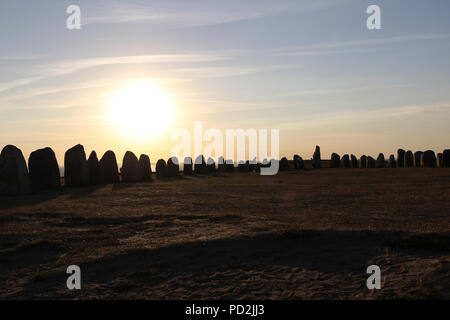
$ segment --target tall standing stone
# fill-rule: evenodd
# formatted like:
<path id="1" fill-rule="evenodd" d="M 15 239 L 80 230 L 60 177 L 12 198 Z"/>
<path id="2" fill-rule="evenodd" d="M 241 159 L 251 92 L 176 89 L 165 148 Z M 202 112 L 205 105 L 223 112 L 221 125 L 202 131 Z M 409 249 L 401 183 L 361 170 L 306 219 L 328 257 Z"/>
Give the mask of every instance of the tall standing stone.
<path id="1" fill-rule="evenodd" d="M 65 173 L 64 176 L 65 186 L 74 187 L 85 186 L 89 185 L 90 180 L 89 173 L 88 165 L 84 148 L 82 145 L 79 144 L 66 151 L 65 156 L 64 165 L 64 169 Z"/>
<path id="2" fill-rule="evenodd" d="M 221 172 L 225 172 L 226 170 L 226 164 L 223 156 L 220 156 L 218 159 L 218 171 Z"/>
<path id="3" fill-rule="evenodd" d="M 185 157 L 184 160 L 183 169 L 183 173 L 186 177 L 187 176 L 193 175 L 193 165 L 192 158 L 190 157 Z"/>
<path id="4" fill-rule="evenodd" d="M 159 159 L 156 164 L 156 177 L 160 179 L 162 178 L 166 178 L 168 176 L 167 167 L 165 160 L 161 159 Z"/>
<path id="5" fill-rule="evenodd" d="M 321 166 L 321 158 L 320 147 L 318 146 L 316 146 L 315 151 L 313 155 L 312 164 L 313 168 L 320 168 Z"/>
<path id="6" fill-rule="evenodd" d="M 121 173 L 122 181 L 125 182 L 137 182 L 142 180 L 143 178 L 141 174 L 141 172 L 139 168 L 139 161 L 135 154 L 131 151 L 127 151 L 124 156 L 122 163 Z"/>
<path id="7" fill-rule="evenodd" d="M 55 154 L 51 148 L 47 147 L 47 148 L 36 150 L 31 153 L 28 162 L 29 176 L 32 192 L 36 193 L 47 190 L 57 189 L 61 187 L 60 174 L 59 169 Z"/>
<path id="8" fill-rule="evenodd" d="M 412 151 L 408 150 L 405 154 L 405 159 L 404 157 L 405 164 L 404 162 L 405 167 L 413 167 L 414 165 L 414 157 Z"/>
<path id="9" fill-rule="evenodd" d="M 386 168 L 386 164 L 384 154 L 382 153 L 381 152 L 377 158 L 376 163 L 376 168 Z"/>
<path id="10" fill-rule="evenodd" d="M 145 154 L 141 154 L 139 158 L 139 167 L 140 175 L 144 181 L 148 181 L 152 180 L 152 173 L 151 162 L 149 156 Z"/>
<path id="11" fill-rule="evenodd" d="M 103 175 L 104 183 L 109 184 L 111 184 L 118 183 L 120 179 L 118 167 L 116 157 L 114 152 L 110 150 L 109 150 L 105 152 L 100 161 L 100 171 L 101 169 Z"/>
<path id="12" fill-rule="evenodd" d="M 363 155 L 362 157 L 361 155 L 360 162 L 360 168 L 367 168 L 367 156 Z"/>
<path id="13" fill-rule="evenodd" d="M 436 167 L 436 157 L 434 151 L 430 150 L 428 150 L 422 153 L 421 161 L 422 167 Z"/>
<path id="14" fill-rule="evenodd" d="M 367 159 L 367 168 L 375 168 L 376 166 L 376 162 L 374 158 L 370 156 L 368 156 Z"/>
<path id="15" fill-rule="evenodd" d="M 99 185 L 103 183 L 103 175 L 101 170 L 100 167 L 99 161 L 95 151 L 92 151 L 88 159 L 89 179 L 89 184 L 92 185 Z"/>
<path id="16" fill-rule="evenodd" d="M 421 157 L 423 152 L 421 151 L 416 151 L 414 154 L 414 166 L 417 167 L 421 167 Z"/>
<path id="17" fill-rule="evenodd" d="M 170 158 L 169 158 L 167 162 L 167 172 L 168 176 L 172 177 L 176 177 L 179 176 L 179 165 L 178 158 L 174 156 Z"/>
<path id="18" fill-rule="evenodd" d="M 0 195 L 15 195 L 28 194 L 31 192 L 31 188 L 27 166 L 21 150 L 12 145 L 5 146 L 0 154 Z"/>
<path id="19" fill-rule="evenodd" d="M 358 168 L 358 161 L 356 157 L 356 155 L 355 157 L 352 153 L 351 156 L 351 162 L 352 168 Z"/>
<path id="20" fill-rule="evenodd" d="M 397 165 L 399 168 L 403 168 L 405 165 L 405 150 L 401 149 L 398 149 L 397 154 Z"/>
<path id="21" fill-rule="evenodd" d="M 332 168 L 339 168 L 341 163 L 341 161 L 340 156 L 336 153 L 332 153 L 331 157 L 330 166 Z"/>
<path id="22" fill-rule="evenodd" d="M 442 167 L 446 168 L 450 168 L 450 149 L 445 149 L 443 152 L 443 154 Z"/>
<path id="23" fill-rule="evenodd" d="M 389 158 L 389 168 L 396 168 L 396 162 L 395 157 L 392 153 Z"/>
<path id="24" fill-rule="evenodd" d="M 195 160 L 194 164 L 194 168 L 195 174 L 207 174 L 207 168 L 205 160 L 203 155 L 199 155 Z"/>
<path id="25" fill-rule="evenodd" d="M 345 154 L 342 158 L 341 160 L 342 164 L 342 166 L 346 168 L 350 168 L 350 159 L 348 154 Z"/>
<path id="26" fill-rule="evenodd" d="M 210 156 L 207 161 L 207 168 L 208 172 L 212 173 L 216 172 L 216 167 L 214 159 L 213 160 Z"/>

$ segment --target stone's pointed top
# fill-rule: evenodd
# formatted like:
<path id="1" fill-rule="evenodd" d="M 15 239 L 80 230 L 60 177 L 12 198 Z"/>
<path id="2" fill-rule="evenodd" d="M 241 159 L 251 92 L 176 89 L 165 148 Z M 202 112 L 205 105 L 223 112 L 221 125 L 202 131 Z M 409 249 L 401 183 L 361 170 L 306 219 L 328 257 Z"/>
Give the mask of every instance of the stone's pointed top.
<path id="1" fill-rule="evenodd" d="M 123 183 L 124 182 L 137 182 L 142 180 L 143 178 L 141 174 L 141 172 L 139 168 L 139 161 L 135 154 L 134 153 L 130 151 L 126 151 L 122 163 L 121 174 Z"/>

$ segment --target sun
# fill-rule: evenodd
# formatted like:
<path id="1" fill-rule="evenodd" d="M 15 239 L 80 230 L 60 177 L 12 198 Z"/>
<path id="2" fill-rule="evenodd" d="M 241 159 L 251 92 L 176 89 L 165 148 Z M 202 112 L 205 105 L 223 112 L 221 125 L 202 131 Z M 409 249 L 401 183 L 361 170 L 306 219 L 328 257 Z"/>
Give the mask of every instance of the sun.
<path id="1" fill-rule="evenodd" d="M 174 109 L 173 102 L 170 96 L 161 88 L 159 84 L 151 81 L 143 80 L 134 80 L 129 82 L 110 96 L 108 100 L 108 117 L 111 124 L 124 136 L 136 140 L 148 140 L 163 133 L 169 129 L 174 116 Z"/>

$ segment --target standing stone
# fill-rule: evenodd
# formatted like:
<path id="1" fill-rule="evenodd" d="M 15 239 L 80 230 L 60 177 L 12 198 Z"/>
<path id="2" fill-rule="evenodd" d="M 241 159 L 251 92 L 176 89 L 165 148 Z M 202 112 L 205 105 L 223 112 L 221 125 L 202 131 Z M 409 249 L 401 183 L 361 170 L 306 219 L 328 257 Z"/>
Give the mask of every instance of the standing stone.
<path id="1" fill-rule="evenodd" d="M 100 167 L 99 161 L 95 151 L 92 151 L 88 159 L 89 179 L 89 184 L 92 185 L 98 185 L 103 183 L 103 176 Z"/>
<path id="2" fill-rule="evenodd" d="M 376 167 L 376 163 L 375 159 L 370 156 L 368 156 L 367 159 L 367 168 L 374 168 Z"/>
<path id="3" fill-rule="evenodd" d="M 318 146 L 316 146 L 315 151 L 313 155 L 312 164 L 313 168 L 320 168 L 321 166 L 321 158 L 320 147 Z"/>
<path id="4" fill-rule="evenodd" d="M 165 160 L 161 159 L 159 159 L 156 164 L 156 177 L 160 179 L 162 178 L 166 178 L 168 176 L 167 167 Z"/>
<path id="5" fill-rule="evenodd" d="M 342 164 L 342 166 L 346 168 L 350 168 L 350 159 L 348 154 L 345 154 L 342 158 L 341 160 Z"/>
<path id="6" fill-rule="evenodd" d="M 336 153 L 332 153 L 331 157 L 330 166 L 332 168 L 339 168 L 341 163 L 341 161 L 340 156 Z"/>
<path id="7" fill-rule="evenodd" d="M 358 168 L 358 162 L 356 156 L 355 157 L 352 153 L 351 155 L 351 162 L 352 168 Z"/>
<path id="8" fill-rule="evenodd" d="M 428 151 L 423 152 L 421 159 L 421 163 L 422 167 L 436 167 L 436 157 L 434 151 L 430 150 L 426 150 Z"/>
<path id="9" fill-rule="evenodd" d="M 170 158 L 169 158 L 167 162 L 167 173 L 169 177 L 175 177 L 179 176 L 179 165 L 178 158 L 174 156 Z"/>
<path id="10" fill-rule="evenodd" d="M 183 174 L 186 176 L 190 176 L 193 175 L 193 165 L 192 158 L 190 157 L 185 157 L 184 160 L 183 170 Z"/>
<path id="11" fill-rule="evenodd" d="M 238 167 L 238 171 L 242 173 L 245 172 L 247 172 L 248 171 L 246 163 L 242 160 L 240 162 L 239 160 Z"/>
<path id="12" fill-rule="evenodd" d="M 386 163 L 385 158 L 383 153 L 380 153 L 378 157 L 377 156 L 376 164 L 376 168 L 386 168 Z"/>
<path id="13" fill-rule="evenodd" d="M 301 156 L 297 155 L 294 155 L 293 160 L 294 164 L 294 168 L 297 170 L 303 170 L 304 168 L 304 162 Z"/>
<path id="14" fill-rule="evenodd" d="M 59 169 L 55 154 L 51 148 L 47 147 L 47 148 L 36 150 L 31 153 L 28 162 L 29 174 L 29 178 L 32 192 L 37 193 L 41 191 L 56 189 L 60 188 L 61 185 Z"/>
<path id="15" fill-rule="evenodd" d="M 15 195 L 28 194 L 31 192 L 31 188 L 27 166 L 21 150 L 12 145 L 6 145 L 3 149 L 0 155 L 0 195 Z"/>
<path id="16" fill-rule="evenodd" d="M 443 155 L 442 153 L 438 153 L 437 156 L 437 166 L 439 167 L 443 167 Z"/>
<path id="17" fill-rule="evenodd" d="M 259 172 L 259 167 L 256 157 L 254 158 L 253 159 L 248 161 L 248 168 L 250 172 Z"/>
<path id="18" fill-rule="evenodd" d="M 66 151 L 65 155 L 64 166 L 65 174 L 64 176 L 65 186 L 74 187 L 85 186 L 89 185 L 90 180 L 89 173 L 88 165 L 83 145 L 78 144 Z"/>
<path id="19" fill-rule="evenodd" d="M 401 149 L 398 149 L 397 154 L 397 165 L 399 168 L 403 168 L 405 165 L 405 150 Z"/>
<path id="20" fill-rule="evenodd" d="M 414 166 L 417 167 L 421 167 L 421 157 L 423 152 L 421 151 L 416 151 L 414 154 Z"/>
<path id="21" fill-rule="evenodd" d="M 139 158 L 139 168 L 140 176 L 141 176 L 143 180 L 148 181 L 152 180 L 152 175 L 151 162 L 149 156 L 145 154 L 141 154 Z"/>
<path id="22" fill-rule="evenodd" d="M 389 158 L 389 168 L 396 168 L 396 162 L 395 157 L 392 153 Z"/>
<path id="23" fill-rule="evenodd" d="M 141 174 L 141 172 L 139 168 L 139 161 L 138 159 L 133 152 L 129 151 L 127 151 L 124 156 L 122 163 L 121 174 L 122 178 L 122 182 L 134 182 L 141 181 L 143 178 Z"/>
<path id="24" fill-rule="evenodd" d="M 218 171 L 221 172 L 225 172 L 226 170 L 226 166 L 225 161 L 223 157 L 224 156 L 220 156 L 218 159 Z"/>
<path id="25" fill-rule="evenodd" d="M 446 168 L 450 168 L 450 149 L 445 149 L 443 152 L 442 167 Z"/>
<path id="26" fill-rule="evenodd" d="M 367 158 L 364 154 L 362 157 L 361 155 L 360 162 L 360 168 L 367 168 Z"/>
<path id="27" fill-rule="evenodd" d="M 405 158 L 404 158 L 405 163 L 405 167 L 413 167 L 414 165 L 414 157 L 412 151 L 408 150 L 405 154 Z"/>
<path id="28" fill-rule="evenodd" d="M 289 163 L 287 158 L 285 157 L 281 158 L 281 159 L 279 163 L 279 170 L 281 171 L 285 171 L 289 170 Z"/>
<path id="29" fill-rule="evenodd" d="M 226 172 L 229 173 L 233 173 L 234 171 L 234 164 L 233 160 L 226 160 Z"/>
<path id="30" fill-rule="evenodd" d="M 195 160 L 194 166 L 195 174 L 207 174 L 207 168 L 205 160 L 203 156 L 204 155 L 199 155 Z"/>
<path id="31" fill-rule="evenodd" d="M 104 183 L 109 184 L 111 184 L 118 183 L 120 179 L 117 162 L 114 152 L 109 150 L 105 152 L 100 161 L 100 171 L 101 169 L 103 175 Z"/>
<path id="32" fill-rule="evenodd" d="M 207 161 L 207 169 L 209 173 L 215 173 L 216 171 L 216 167 L 214 159 L 213 160 L 210 156 Z"/>

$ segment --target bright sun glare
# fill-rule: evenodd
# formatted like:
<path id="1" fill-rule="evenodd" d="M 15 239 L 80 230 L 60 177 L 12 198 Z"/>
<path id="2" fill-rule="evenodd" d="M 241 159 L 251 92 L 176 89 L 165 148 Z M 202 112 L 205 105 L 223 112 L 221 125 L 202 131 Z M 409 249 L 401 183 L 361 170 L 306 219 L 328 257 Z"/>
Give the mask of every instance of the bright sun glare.
<path id="1" fill-rule="evenodd" d="M 108 101 L 109 110 L 108 115 L 110 121 L 120 132 L 124 136 L 137 140 L 147 140 L 162 133 L 164 131 L 168 129 L 173 119 L 174 111 L 173 103 L 171 97 L 161 89 L 158 84 L 150 81 L 138 80 L 140 81 L 132 81 L 112 94 Z"/>

